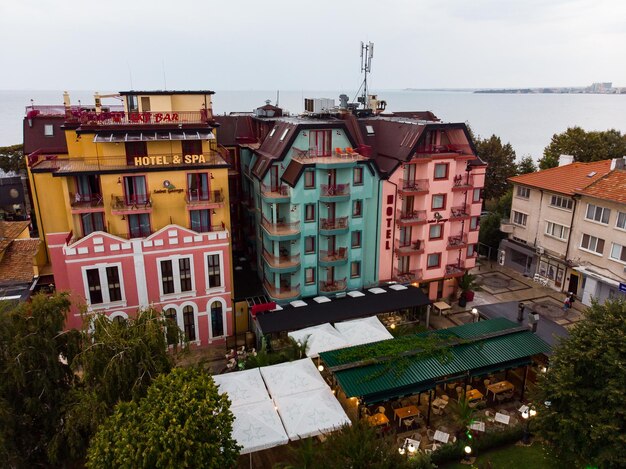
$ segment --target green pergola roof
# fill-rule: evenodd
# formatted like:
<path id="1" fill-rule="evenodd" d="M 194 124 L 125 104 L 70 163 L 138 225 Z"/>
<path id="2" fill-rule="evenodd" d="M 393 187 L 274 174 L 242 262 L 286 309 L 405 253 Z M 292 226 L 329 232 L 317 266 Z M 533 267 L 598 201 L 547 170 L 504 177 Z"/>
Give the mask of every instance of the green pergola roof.
<path id="1" fill-rule="evenodd" d="M 438 357 L 409 356 L 403 359 L 409 361 L 399 370 L 394 369 L 393 363 L 364 364 L 336 371 L 335 376 L 345 393 L 349 397 L 361 397 L 367 402 L 375 402 L 391 398 L 420 392 L 434 387 L 435 383 L 462 376 L 481 375 L 493 370 L 511 368 L 529 363 L 533 355 L 550 352 L 549 345 L 531 332 L 504 318 L 499 318 L 446 329 L 418 334 L 418 336 L 434 335 L 451 339 L 460 339 L 461 343 L 450 346 L 450 358 L 445 361 Z M 330 368 L 350 365 L 340 357 L 343 349 L 319 354 L 323 360 Z M 376 343 L 357 347 L 376 347 Z"/>

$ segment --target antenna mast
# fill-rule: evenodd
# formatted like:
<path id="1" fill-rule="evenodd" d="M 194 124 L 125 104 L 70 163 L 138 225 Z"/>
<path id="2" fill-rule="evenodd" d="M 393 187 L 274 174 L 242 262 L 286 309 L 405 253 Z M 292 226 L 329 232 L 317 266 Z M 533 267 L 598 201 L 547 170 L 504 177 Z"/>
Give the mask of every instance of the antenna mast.
<path id="1" fill-rule="evenodd" d="M 367 77 L 368 73 L 371 73 L 371 64 L 373 56 L 373 52 L 374 44 L 371 42 L 365 43 L 361 41 L 361 48 L 360 52 L 361 62 L 361 70 L 364 74 L 363 93 L 359 100 L 360 103 L 363 104 L 364 109 L 369 109 L 368 96 L 368 90 Z"/>

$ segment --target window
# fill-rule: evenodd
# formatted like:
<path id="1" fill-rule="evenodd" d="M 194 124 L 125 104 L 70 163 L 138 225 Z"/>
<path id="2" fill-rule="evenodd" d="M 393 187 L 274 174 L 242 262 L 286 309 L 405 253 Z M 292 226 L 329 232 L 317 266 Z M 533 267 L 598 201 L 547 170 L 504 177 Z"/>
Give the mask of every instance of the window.
<path id="1" fill-rule="evenodd" d="M 272 137 L 275 133 L 276 131 L 276 127 L 275 127 L 273 128 L 272 129 L 270 133 L 269 132 L 268 138 Z"/>
<path id="2" fill-rule="evenodd" d="M 120 277 L 120 268 L 117 264 L 112 266 L 105 266 L 97 268 L 86 269 L 84 275 L 89 303 L 93 305 L 106 304 L 114 302 L 118 302 L 123 300 L 122 285 Z"/>
<path id="3" fill-rule="evenodd" d="M 305 283 L 308 284 L 314 284 L 315 282 L 315 268 L 306 268 L 305 271 Z"/>
<path id="4" fill-rule="evenodd" d="M 192 201 L 209 200 L 209 180 L 208 173 L 191 173 L 187 175 L 188 195 L 189 200 Z M 183 153 L 186 154 L 199 154 L 197 153 Z M 185 143 L 190 143 L 188 142 L 182 142 Z"/>
<path id="5" fill-rule="evenodd" d="M 211 214 L 209 209 L 203 209 L 199 210 L 189 210 L 190 218 L 190 225 L 191 229 L 197 232 L 208 232 L 212 231 L 211 226 Z"/>
<path id="6" fill-rule="evenodd" d="M 163 294 L 169 294 L 174 293 L 174 282 L 172 262 L 170 259 L 165 261 L 161 261 L 161 281 Z"/>
<path id="7" fill-rule="evenodd" d="M 374 135 L 375 132 L 373 126 L 369 125 L 366 125 L 366 132 L 368 136 Z"/>
<path id="8" fill-rule="evenodd" d="M 546 228 L 545 233 L 550 236 L 555 237 L 562 240 L 566 240 L 569 236 L 569 231 L 570 231 L 569 227 L 565 227 L 565 226 L 548 221 L 546 224 Z"/>
<path id="9" fill-rule="evenodd" d="M 622 212 L 618 212 L 618 214 L 616 224 L 616 228 L 622 229 L 626 230 L 626 213 Z"/>
<path id="10" fill-rule="evenodd" d="M 179 265 L 180 289 L 182 292 L 191 291 L 192 289 L 191 263 L 190 258 L 187 257 L 183 258 L 179 258 Z"/>
<path id="11" fill-rule="evenodd" d="M 437 180 L 447 179 L 448 177 L 448 170 L 449 164 L 447 163 L 437 163 L 434 167 L 434 179 Z"/>
<path id="12" fill-rule="evenodd" d="M 147 205 L 149 198 L 147 192 L 146 180 L 144 176 L 131 176 L 129 177 L 124 177 L 125 201 L 126 205 Z"/>
<path id="13" fill-rule="evenodd" d="M 522 213 L 517 211 L 513 211 L 513 223 L 520 226 L 526 226 L 527 222 L 527 214 Z"/>
<path id="14" fill-rule="evenodd" d="M 530 188 L 521 186 L 517 186 L 517 188 L 516 193 L 517 197 L 528 199 L 530 195 Z"/>
<path id="15" fill-rule="evenodd" d="M 351 247 L 354 248 L 360 248 L 361 246 L 361 242 L 362 232 L 360 231 L 353 231 L 351 234 Z"/>
<path id="16" fill-rule="evenodd" d="M 306 237 L 305 238 L 305 253 L 314 253 L 315 251 L 315 237 L 313 236 L 308 236 Z"/>
<path id="17" fill-rule="evenodd" d="M 580 248 L 586 250 L 600 254 L 604 253 L 603 252 L 604 246 L 605 241 L 604 240 L 587 234 L 583 234 Z"/>
<path id="18" fill-rule="evenodd" d="M 352 214 L 353 217 L 361 217 L 362 215 L 362 200 L 358 199 L 360 200 L 355 200 L 353 201 Z"/>
<path id="19" fill-rule="evenodd" d="M 434 254 L 429 254 L 427 257 L 427 268 L 431 269 L 433 268 L 437 268 L 440 266 L 441 258 L 441 253 L 432 253 Z"/>
<path id="20" fill-rule="evenodd" d="M 480 217 L 476 216 L 470 218 L 470 229 L 471 231 L 475 231 L 479 229 L 479 223 Z"/>
<path id="21" fill-rule="evenodd" d="M 185 336 L 188 341 L 192 341 L 196 340 L 195 319 L 194 310 L 192 306 L 185 306 L 183 309 L 183 318 L 184 332 Z"/>
<path id="22" fill-rule="evenodd" d="M 473 203 L 476 203 L 481 201 L 482 191 L 483 190 L 479 188 L 475 188 L 474 190 L 473 188 L 473 197 L 472 199 Z"/>
<path id="23" fill-rule="evenodd" d="M 608 224 L 610 215 L 610 209 L 590 204 L 588 204 L 585 218 L 588 220 L 595 221 L 604 224 Z"/>
<path id="24" fill-rule="evenodd" d="M 352 262 L 351 263 L 351 278 L 357 278 L 361 276 L 361 262 L 359 261 L 354 261 Z"/>
<path id="25" fill-rule="evenodd" d="M 105 231 L 104 224 L 104 213 L 94 212 L 92 213 L 84 213 L 80 215 L 83 234 L 85 236 L 96 231 Z"/>
<path id="26" fill-rule="evenodd" d="M 142 96 L 141 99 L 141 104 L 142 112 L 150 112 L 151 109 L 150 104 L 150 97 L 146 96 Z"/>
<path id="27" fill-rule="evenodd" d="M 214 301 L 211 305 L 210 309 L 211 321 L 211 327 L 212 337 L 220 337 L 224 335 L 223 314 L 223 307 L 221 301 Z"/>
<path id="28" fill-rule="evenodd" d="M 192 291 L 193 282 L 192 278 L 191 257 L 181 257 L 177 259 L 166 259 L 159 262 L 160 266 L 162 293 L 164 295 Z"/>
<path id="29" fill-rule="evenodd" d="M 429 226 L 429 239 L 441 239 L 442 237 L 442 225 L 440 224 L 434 224 Z"/>
<path id="30" fill-rule="evenodd" d="M 573 200 L 570 198 L 568 198 L 556 195 L 552 195 L 551 198 L 550 202 L 550 206 L 551 206 L 568 210 L 572 210 L 573 204 Z"/>
<path id="31" fill-rule="evenodd" d="M 135 157 L 143 157 L 148 155 L 147 149 L 147 145 L 145 141 L 136 141 L 134 142 L 125 142 L 125 149 L 127 164 L 132 166 L 135 165 Z"/>
<path id="32" fill-rule="evenodd" d="M 621 245 L 616 243 L 612 243 L 610 258 L 617 261 L 626 263 L 626 246 Z"/>
<path id="33" fill-rule="evenodd" d="M 353 171 L 353 183 L 356 187 L 358 185 L 363 185 L 363 168 L 361 167 L 355 167 Z"/>
<path id="34" fill-rule="evenodd" d="M 431 206 L 432 210 L 436 210 L 445 209 L 446 203 L 446 195 L 444 194 L 437 194 L 432 196 L 432 201 Z"/>
<path id="35" fill-rule="evenodd" d="M 280 138 L 281 143 L 284 140 L 288 133 L 290 129 L 288 128 L 286 128 L 283 132 Z"/>
<path id="36" fill-rule="evenodd" d="M 305 221 L 308 222 L 315 221 L 315 204 L 306 204 L 305 207 Z"/>
<path id="37" fill-rule="evenodd" d="M 44 136 L 53 136 L 54 134 L 54 126 L 51 124 L 45 124 L 44 127 Z"/>
<path id="38" fill-rule="evenodd" d="M 315 188 L 315 172 L 312 170 L 306 170 L 304 174 L 305 178 L 304 179 L 304 187 L 307 189 Z"/>
<path id="39" fill-rule="evenodd" d="M 164 316 L 166 324 L 166 337 L 168 345 L 172 345 L 176 343 L 178 338 L 177 329 L 178 329 L 177 320 L 177 314 L 175 308 L 169 308 L 164 311 Z"/>
<path id="40" fill-rule="evenodd" d="M 122 301 L 121 287 L 118 268 L 116 265 L 112 267 L 106 267 L 106 273 L 108 288 L 109 298 L 109 302 Z"/>
<path id="41" fill-rule="evenodd" d="M 211 288 L 222 287 L 221 273 L 220 262 L 220 258 L 219 254 L 208 254 L 207 257 L 207 271 L 208 287 Z"/>
<path id="42" fill-rule="evenodd" d="M 332 137 L 331 130 L 310 130 L 309 133 L 309 154 L 312 156 L 331 156 L 331 149 Z"/>
<path id="43" fill-rule="evenodd" d="M 99 304 L 103 303 L 103 298 L 101 288 L 99 273 L 99 269 L 89 269 L 86 271 L 87 283 L 88 287 L 90 304 Z"/>
<path id="44" fill-rule="evenodd" d="M 476 253 L 476 245 L 474 244 L 469 244 L 467 248 L 467 257 L 474 257 Z M 514 250 L 513 252 L 515 252 Z"/>
<path id="45" fill-rule="evenodd" d="M 138 100 L 136 95 L 127 95 L 127 102 L 128 112 L 138 112 L 139 110 L 138 104 Z"/>
<path id="46" fill-rule="evenodd" d="M 151 234 L 150 221 L 150 214 L 132 214 L 127 216 L 129 229 L 129 234 L 131 238 L 137 238 L 149 236 Z"/>

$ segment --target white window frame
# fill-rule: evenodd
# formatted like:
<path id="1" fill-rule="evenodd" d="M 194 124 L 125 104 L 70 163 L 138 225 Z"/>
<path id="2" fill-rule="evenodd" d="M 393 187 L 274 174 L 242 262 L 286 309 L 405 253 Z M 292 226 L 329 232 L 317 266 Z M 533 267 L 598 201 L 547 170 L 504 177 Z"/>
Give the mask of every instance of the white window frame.
<path id="1" fill-rule="evenodd" d="M 610 222 L 610 214 L 611 210 L 609 208 L 600 206 L 598 205 L 588 203 L 586 208 L 584 218 L 585 216 L 585 220 L 594 223 L 601 224 L 599 225 L 607 226 Z M 593 218 L 588 218 L 588 212 L 590 207 L 595 207 L 594 213 L 594 217 L 597 212 L 598 208 L 602 210 L 602 215 L 601 213 L 600 221 L 596 220 Z M 607 212 L 608 210 L 608 218 L 606 223 L 601 221 L 606 210 Z"/>
<path id="2" fill-rule="evenodd" d="M 529 199 L 531 189 L 527 187 L 518 185 L 516 191 L 516 197 L 527 200 Z"/>
<path id="3" fill-rule="evenodd" d="M 187 306 L 191 306 L 193 311 L 194 316 L 195 340 L 188 342 L 193 343 L 200 346 L 201 342 L 199 331 L 199 310 L 198 305 L 190 301 L 186 301 L 178 306 L 176 309 L 177 313 L 177 320 L 179 327 L 182 332 L 183 336 L 183 341 L 185 337 L 184 316 L 183 310 Z"/>
<path id="4" fill-rule="evenodd" d="M 44 136 L 46 137 L 50 137 L 54 136 L 54 125 L 52 124 L 44 124 Z"/>
<path id="5" fill-rule="evenodd" d="M 558 223 L 546 220 L 545 235 L 560 241 L 565 241 L 569 238 L 570 232 L 570 227 L 565 226 Z M 562 228 L 562 232 L 567 235 L 564 237 L 560 237 L 553 233 L 556 227 Z"/>
<path id="6" fill-rule="evenodd" d="M 81 273 L 83 281 L 85 299 L 86 303 L 94 310 L 115 308 L 120 307 L 124 307 L 127 305 L 125 292 L 125 288 L 122 265 L 121 261 L 116 263 L 103 263 L 81 266 Z M 120 285 L 122 299 L 120 301 L 110 302 L 108 283 L 106 275 L 106 267 L 117 267 Z M 89 287 L 87 279 L 87 270 L 94 270 L 94 268 L 98 270 L 99 277 L 103 302 L 96 304 L 91 304 L 90 300 Z"/>
<path id="7" fill-rule="evenodd" d="M 209 300 L 207 304 L 207 312 L 209 340 L 219 339 L 228 336 L 227 311 L 227 303 L 222 297 L 216 297 Z M 222 315 L 223 331 L 223 335 L 219 336 L 213 335 L 212 327 L 211 312 L 211 306 L 216 302 L 221 303 L 222 307 Z"/>
<path id="8" fill-rule="evenodd" d="M 128 314 L 122 311 L 115 311 L 117 312 L 112 312 L 108 317 L 108 318 L 111 322 L 118 317 L 122 317 L 124 320 L 128 320 Z"/>
<path id="9" fill-rule="evenodd" d="M 206 293 L 214 293 L 218 292 L 223 293 L 226 291 L 225 278 L 224 272 L 225 268 L 224 263 L 224 256 L 222 251 L 208 251 L 203 253 L 203 258 L 205 275 L 206 289 Z M 216 255 L 216 253 L 219 257 L 220 263 L 220 280 L 221 286 L 215 287 L 209 285 L 208 264 L 208 256 L 211 255 Z"/>
<path id="10" fill-rule="evenodd" d="M 626 265 L 626 261 L 613 257 L 613 251 L 615 247 L 620 247 L 622 252 L 619 254 L 623 254 L 626 250 L 626 245 L 624 245 L 617 243 L 612 242 L 611 244 L 611 248 L 609 252 L 609 259 L 615 262 L 621 263 Z"/>
<path id="11" fill-rule="evenodd" d="M 579 249 L 597 256 L 603 257 L 603 250 L 602 252 L 598 252 L 598 251 L 590 248 L 592 243 L 592 240 L 595 239 L 595 243 L 594 245 L 597 250 L 597 245 L 599 240 L 605 241 L 604 242 L 605 246 L 606 244 L 606 240 L 597 237 L 586 233 L 583 233 L 581 237 L 580 246 L 579 244 Z M 589 236 L 589 247 L 584 247 L 583 244 L 584 237 L 585 235 Z"/>
<path id="12" fill-rule="evenodd" d="M 160 301 L 165 301 L 172 298 L 180 298 L 196 296 L 196 287 L 194 267 L 194 260 L 192 255 L 173 255 L 175 256 L 161 257 L 156 259 L 159 284 Z M 163 291 L 162 273 L 161 264 L 162 261 L 168 261 L 168 260 L 172 261 L 172 269 L 174 281 L 174 292 L 166 294 Z M 183 292 L 181 289 L 181 285 L 179 259 L 186 258 L 190 259 L 191 278 L 192 290 Z"/>
<path id="13" fill-rule="evenodd" d="M 626 231 L 626 212 L 617 211 L 616 221 L 615 226 L 615 228 L 619 230 Z M 620 216 L 624 217 L 623 218 L 623 226 L 620 226 L 619 223 Z"/>
<path id="14" fill-rule="evenodd" d="M 512 213 L 511 222 L 515 225 L 520 227 L 525 228 L 528 221 L 528 214 L 524 212 L 513 210 Z M 515 219 L 515 214 L 518 214 L 524 217 L 523 222 L 524 220 L 524 224 L 518 223 Z"/>
<path id="15" fill-rule="evenodd" d="M 559 195 L 553 194 L 550 199 L 549 206 L 557 209 L 566 211 L 571 212 L 573 208 L 573 199 Z M 556 201 L 558 203 L 552 203 Z M 565 203 L 565 206 L 561 205 Z M 572 205 L 569 207 L 566 205 Z"/>

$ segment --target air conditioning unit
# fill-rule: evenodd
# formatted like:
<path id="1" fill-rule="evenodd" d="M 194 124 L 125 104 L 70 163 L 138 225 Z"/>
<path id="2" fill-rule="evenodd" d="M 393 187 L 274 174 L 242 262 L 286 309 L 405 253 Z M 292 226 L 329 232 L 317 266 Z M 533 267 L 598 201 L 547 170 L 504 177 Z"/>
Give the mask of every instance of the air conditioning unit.
<path id="1" fill-rule="evenodd" d="M 540 255 L 544 254 L 544 248 L 540 246 L 537 246 L 536 248 L 536 252 L 539 256 Z"/>

